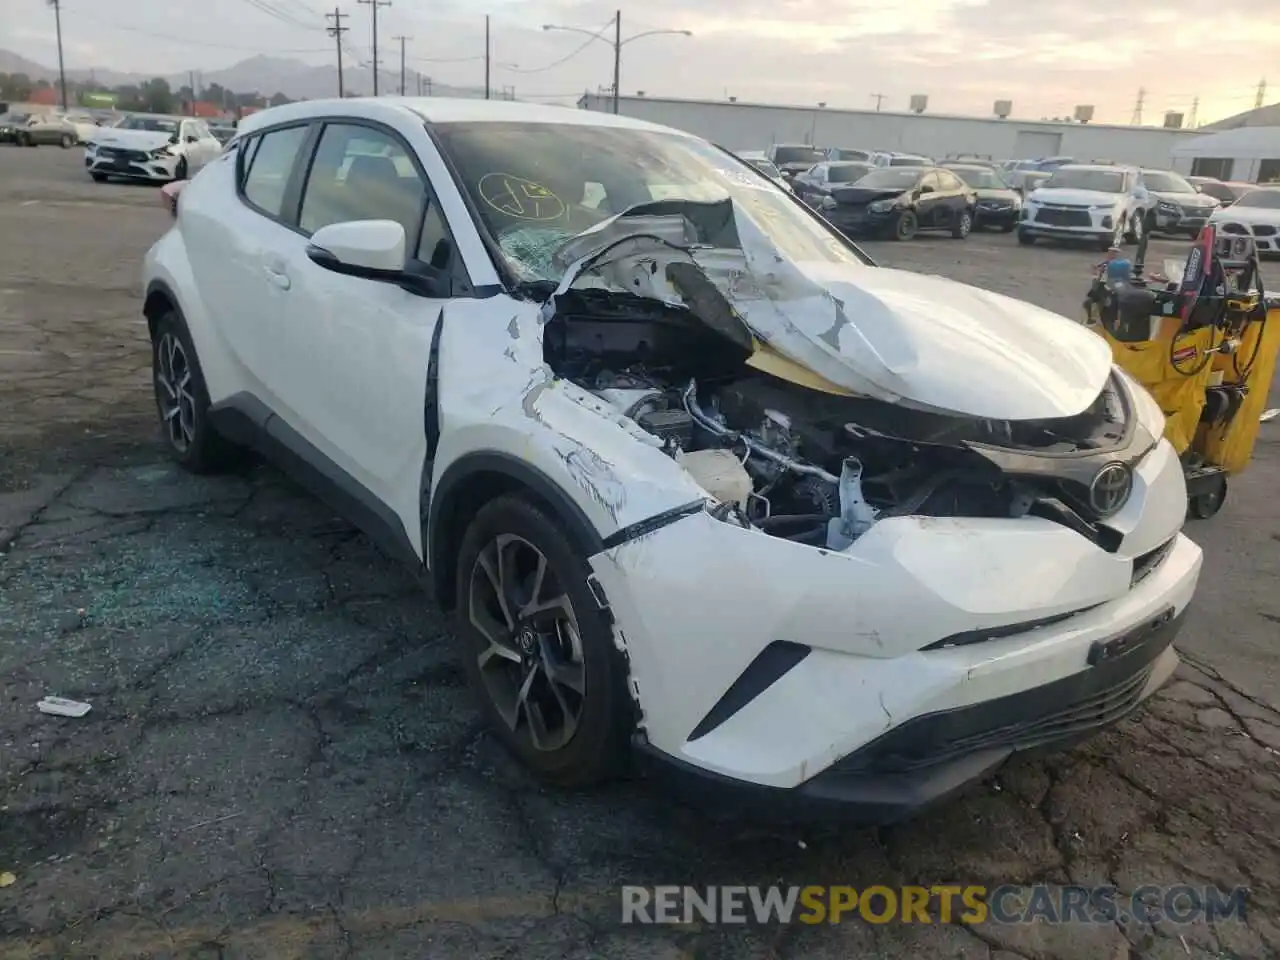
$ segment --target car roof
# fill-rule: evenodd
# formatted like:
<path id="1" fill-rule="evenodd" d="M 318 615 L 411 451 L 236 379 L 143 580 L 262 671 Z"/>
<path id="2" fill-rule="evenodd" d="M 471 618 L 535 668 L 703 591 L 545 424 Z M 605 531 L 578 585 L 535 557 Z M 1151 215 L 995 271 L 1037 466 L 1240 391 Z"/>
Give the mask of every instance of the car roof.
<path id="1" fill-rule="evenodd" d="M 1130 172 L 1135 168 L 1117 165 L 1091 164 L 1065 164 L 1058 168 L 1060 170 L 1091 170 L 1115 172 Z"/>
<path id="2" fill-rule="evenodd" d="M 254 113 L 240 121 L 239 131 L 242 135 L 278 123 L 334 116 L 347 116 L 368 119 L 388 119 L 396 112 L 412 115 L 430 124 L 446 123 L 518 122 L 528 124 L 566 124 L 663 132 L 694 139 L 693 134 L 619 115 L 560 106 L 527 103 L 520 101 L 425 97 L 363 97 L 304 101 L 268 108 Z"/>
<path id="3" fill-rule="evenodd" d="M 738 158 L 746 160 L 760 160 L 767 161 L 768 159 L 764 151 L 751 150 L 749 151 L 740 151 L 735 154 Z"/>

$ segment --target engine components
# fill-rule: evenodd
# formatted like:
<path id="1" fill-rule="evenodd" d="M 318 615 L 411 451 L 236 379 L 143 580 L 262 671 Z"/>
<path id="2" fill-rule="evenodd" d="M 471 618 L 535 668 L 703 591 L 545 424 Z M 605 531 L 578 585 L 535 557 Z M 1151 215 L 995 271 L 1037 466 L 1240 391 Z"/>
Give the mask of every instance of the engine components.
<path id="1" fill-rule="evenodd" d="M 689 453 L 678 452 L 675 459 L 693 478 L 701 487 L 718 500 L 744 508 L 753 491 L 753 482 L 737 455 L 727 449 L 708 449 Z"/>

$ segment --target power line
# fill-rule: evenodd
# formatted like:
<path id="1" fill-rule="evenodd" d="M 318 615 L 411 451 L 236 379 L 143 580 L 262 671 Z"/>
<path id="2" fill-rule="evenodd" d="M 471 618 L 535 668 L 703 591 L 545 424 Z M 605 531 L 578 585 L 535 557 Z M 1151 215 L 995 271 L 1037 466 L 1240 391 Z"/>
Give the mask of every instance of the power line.
<path id="1" fill-rule="evenodd" d="M 357 0 L 357 4 L 369 6 L 371 10 L 372 54 L 373 96 L 378 96 L 379 88 L 378 28 L 378 8 L 391 6 L 391 0 Z"/>
<path id="2" fill-rule="evenodd" d="M 63 4 L 62 9 L 74 12 L 77 18 L 87 20 L 109 30 L 123 32 L 195 47 L 236 51 L 251 53 L 277 53 L 300 54 L 328 53 L 328 49 L 322 48 L 283 49 L 272 47 L 257 47 L 214 43 L 198 40 L 193 40 L 170 34 L 162 33 L 105 20 L 78 9 L 71 10 Z"/>
<path id="3" fill-rule="evenodd" d="M 568 54 L 544 66 L 530 69 L 508 68 L 512 72 L 524 74 L 534 74 L 548 71 L 557 67 L 580 54 L 597 39 L 606 39 L 605 32 L 615 25 L 612 17 L 609 21 L 589 36 L 587 40 Z"/>
<path id="4" fill-rule="evenodd" d="M 406 94 L 406 86 L 405 43 L 412 38 L 401 35 L 392 37 L 393 41 L 399 42 L 400 46 L 400 77 L 399 92 L 402 97 Z"/>
<path id="5" fill-rule="evenodd" d="M 333 13 L 325 15 L 327 20 L 332 20 L 333 24 L 327 28 L 328 34 L 334 37 L 337 57 L 338 85 L 338 96 L 342 99 L 345 95 L 343 69 L 343 35 L 351 28 L 343 26 L 342 22 L 348 15 L 342 14 L 339 7 L 335 7 Z"/>
<path id="6" fill-rule="evenodd" d="M 264 13 L 281 22 L 301 29 L 310 30 L 325 31 L 325 27 L 306 22 L 286 11 L 280 9 L 268 0 L 245 0 L 250 6 Z"/>

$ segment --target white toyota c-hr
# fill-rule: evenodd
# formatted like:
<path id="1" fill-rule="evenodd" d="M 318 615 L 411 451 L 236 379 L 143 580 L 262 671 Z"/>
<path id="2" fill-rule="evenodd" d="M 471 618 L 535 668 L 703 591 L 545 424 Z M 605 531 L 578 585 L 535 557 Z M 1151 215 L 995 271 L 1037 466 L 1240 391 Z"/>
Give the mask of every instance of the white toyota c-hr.
<path id="1" fill-rule="evenodd" d="M 1178 660 L 1171 643 L 1196 586 L 1202 554 L 1180 531 L 1187 507 L 1182 472 L 1154 400 L 1112 364 L 1107 344 L 1074 322 L 1021 302 L 941 278 L 882 268 L 760 173 L 695 136 L 612 115 L 519 103 L 385 98 L 297 103 L 245 119 L 230 149 L 181 189 L 172 226 L 145 258 L 145 311 L 154 344 L 155 395 L 171 452 L 193 471 L 213 470 L 253 447 L 304 481 L 394 554 L 427 571 L 441 605 L 455 611 L 467 668 L 497 734 L 537 773 L 566 786 L 601 780 L 630 757 L 746 804 L 888 822 L 993 770 L 1017 750 L 1067 744 L 1125 716 L 1169 678 Z"/>

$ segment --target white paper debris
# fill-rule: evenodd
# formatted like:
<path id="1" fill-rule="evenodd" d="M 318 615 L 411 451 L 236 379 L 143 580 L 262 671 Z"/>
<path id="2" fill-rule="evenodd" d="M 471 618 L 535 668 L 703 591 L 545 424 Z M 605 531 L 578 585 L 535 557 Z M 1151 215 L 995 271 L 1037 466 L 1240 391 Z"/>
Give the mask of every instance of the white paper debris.
<path id="1" fill-rule="evenodd" d="M 91 710 L 91 704 L 54 696 L 42 698 L 36 705 L 40 712 L 51 715 L 75 718 L 83 717 Z"/>

